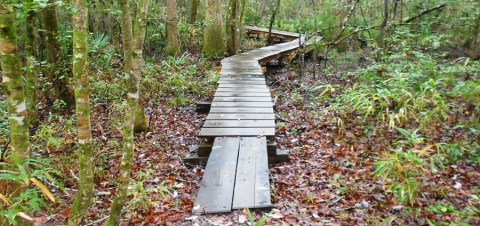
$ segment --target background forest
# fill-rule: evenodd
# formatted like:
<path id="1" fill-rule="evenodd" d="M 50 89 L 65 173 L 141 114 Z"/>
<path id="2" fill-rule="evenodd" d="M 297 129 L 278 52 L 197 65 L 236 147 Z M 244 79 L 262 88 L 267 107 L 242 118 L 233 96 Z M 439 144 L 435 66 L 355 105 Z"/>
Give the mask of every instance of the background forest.
<path id="1" fill-rule="evenodd" d="M 0 56 L 1 64 L 0 105 L 0 224 L 79 225 L 118 224 L 223 225 L 234 224 L 317 225 L 480 225 L 480 131 L 480 2 L 476 0 L 365 0 L 267 0 L 263 1 L 245 0 L 1 0 L 0 5 Z M 183 159 L 203 141 L 196 137 L 205 116 L 195 112 L 195 103 L 211 99 L 219 76 L 213 69 L 223 57 L 268 45 L 276 41 L 270 37 L 247 37 L 242 28 L 245 24 L 300 33 L 306 37 L 321 36 L 322 40 L 307 47 L 303 45 L 289 62 L 271 62 L 267 67 L 267 83 L 276 94 L 276 148 L 289 152 L 290 162 L 270 165 L 273 211 L 244 210 L 225 215 L 192 216 L 191 212 L 204 167 L 185 163 Z"/>

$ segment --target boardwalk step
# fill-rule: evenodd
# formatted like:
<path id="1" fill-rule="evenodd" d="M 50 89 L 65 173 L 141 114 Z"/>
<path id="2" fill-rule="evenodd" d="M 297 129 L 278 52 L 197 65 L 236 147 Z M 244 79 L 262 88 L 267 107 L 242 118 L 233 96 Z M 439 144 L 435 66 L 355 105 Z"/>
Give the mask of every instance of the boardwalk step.
<path id="1" fill-rule="evenodd" d="M 275 118 L 274 114 L 228 114 L 216 113 L 212 113 L 207 116 L 207 120 L 274 120 Z"/>
<path id="2" fill-rule="evenodd" d="M 266 128 L 274 128 L 275 124 L 274 120 L 208 120 L 204 123 L 203 128 L 257 128 L 257 127 L 261 128 L 265 127 Z"/>
<path id="3" fill-rule="evenodd" d="M 211 107 L 210 109 L 210 113 L 247 113 L 266 114 L 273 114 L 273 107 L 267 108 L 255 108 L 235 107 L 228 107 L 230 108 L 222 107 Z"/>
<path id="4" fill-rule="evenodd" d="M 268 97 L 214 97 L 213 102 L 271 102 L 271 98 L 272 99 L 269 95 Z"/>
<path id="5" fill-rule="evenodd" d="M 270 194 L 270 188 L 268 168 L 268 161 L 266 139 L 265 137 L 242 137 L 240 141 L 239 155 L 238 160 L 232 209 L 255 208 L 271 207 Z"/>
<path id="6" fill-rule="evenodd" d="M 209 158 L 207 164 L 199 190 L 195 204 L 192 211 L 194 214 L 209 213 L 215 213 L 230 212 L 232 207 L 233 193 L 238 155 L 238 151 L 240 143 L 240 137 L 230 137 L 228 138 L 216 138 Z"/>
<path id="7" fill-rule="evenodd" d="M 227 92 L 217 91 L 214 96 L 217 97 L 271 97 L 271 94 L 268 92 Z"/>
<path id="8" fill-rule="evenodd" d="M 233 136 L 262 136 L 273 137 L 275 134 L 275 128 L 221 128 L 202 128 L 199 134 L 199 137 L 212 137 Z"/>
<path id="9" fill-rule="evenodd" d="M 271 206 L 270 193 L 270 187 L 268 169 L 268 160 L 265 137 L 221 137 L 215 139 L 212 150 L 202 180 L 197 198 L 192 211 L 194 214 L 211 213 L 218 213 L 229 212 L 233 209 L 248 208 L 262 208 Z"/>

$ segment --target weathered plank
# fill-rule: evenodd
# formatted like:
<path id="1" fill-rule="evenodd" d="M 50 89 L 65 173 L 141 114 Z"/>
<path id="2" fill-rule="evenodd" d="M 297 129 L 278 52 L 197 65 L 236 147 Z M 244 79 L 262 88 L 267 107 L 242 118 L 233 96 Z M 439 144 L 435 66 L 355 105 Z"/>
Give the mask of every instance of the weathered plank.
<path id="1" fill-rule="evenodd" d="M 264 108 L 271 108 L 273 107 L 273 103 L 271 101 L 257 102 L 234 102 L 236 101 L 228 102 L 219 102 L 215 101 L 211 103 L 210 107 L 245 107 Z"/>
<path id="2" fill-rule="evenodd" d="M 203 123 L 203 128 L 232 128 L 233 131 L 236 128 L 263 128 L 261 127 L 270 128 L 274 128 L 275 124 L 274 120 L 206 120 L 204 124 Z"/>
<path id="3" fill-rule="evenodd" d="M 272 100 L 273 99 L 269 96 L 267 97 L 214 97 L 213 102 L 271 102 Z"/>
<path id="4" fill-rule="evenodd" d="M 217 91 L 214 96 L 217 97 L 271 97 L 270 93 L 266 93 L 250 92 L 227 92 Z"/>
<path id="5" fill-rule="evenodd" d="M 274 120 L 275 118 L 274 114 L 226 114 L 216 113 L 212 113 L 208 115 L 206 119 L 209 120 Z"/>
<path id="6" fill-rule="evenodd" d="M 200 131 L 199 136 L 202 137 L 211 137 L 232 136 L 267 136 L 271 137 L 275 135 L 275 128 L 233 128 L 235 129 L 229 128 L 202 128 Z"/>
<path id="7" fill-rule="evenodd" d="M 265 80 L 224 80 L 220 79 L 218 82 L 218 84 L 226 84 L 224 85 L 231 84 L 240 84 L 251 85 L 249 84 L 256 85 L 266 85 Z"/>
<path id="8" fill-rule="evenodd" d="M 225 88 L 221 87 L 217 88 L 217 92 L 241 92 L 241 93 L 245 92 L 262 93 L 270 93 L 270 91 L 265 85 L 264 87 L 254 88 L 247 88 L 243 87 L 237 88 Z"/>
<path id="9" fill-rule="evenodd" d="M 234 185 L 240 138 L 236 137 L 223 138 L 216 138 L 205 170 L 195 204 L 192 210 L 193 214 L 231 212 Z"/>
<path id="10" fill-rule="evenodd" d="M 232 83 L 220 83 L 218 86 L 218 88 L 247 88 L 264 89 L 268 89 L 268 87 L 264 84 L 250 84 Z"/>
<path id="11" fill-rule="evenodd" d="M 270 194 L 270 187 L 268 169 L 268 160 L 266 138 L 264 137 L 242 137 L 240 140 L 239 154 L 236 177 L 232 209 L 255 208 L 271 207 Z"/>
<path id="12" fill-rule="evenodd" d="M 239 113 L 244 113 L 263 114 L 273 114 L 273 108 L 260 108 L 240 107 L 228 107 L 230 108 L 222 107 L 211 107 L 210 112 L 211 113 L 230 113 L 234 114 Z"/>

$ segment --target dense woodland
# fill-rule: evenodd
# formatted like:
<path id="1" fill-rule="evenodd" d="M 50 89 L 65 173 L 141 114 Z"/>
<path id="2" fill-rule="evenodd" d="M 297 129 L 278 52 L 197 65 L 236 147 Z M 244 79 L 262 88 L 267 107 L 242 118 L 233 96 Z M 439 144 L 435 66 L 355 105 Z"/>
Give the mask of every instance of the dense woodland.
<path id="1" fill-rule="evenodd" d="M 388 0 L 380 1 L 341 0 L 117 0 L 1 0 L 0 5 L 0 57 L 1 61 L 0 116 L 0 225 L 120 225 L 150 224 L 155 225 L 262 225 L 480 225 L 480 219 L 480 59 L 480 2 L 476 0 Z M 245 24 L 301 33 L 307 38 L 321 36 L 322 40 L 300 48 L 294 58 L 286 62 L 271 62 L 267 68 L 267 83 L 275 93 L 277 149 L 289 152 L 290 162 L 269 165 L 273 206 L 271 210 L 240 210 L 229 214 L 192 216 L 191 212 L 204 170 L 204 166 L 187 164 L 182 161 L 202 141 L 196 136 L 206 115 L 195 113 L 195 103 L 211 100 L 219 76 L 213 69 L 225 57 L 278 42 L 270 36 L 247 37 L 242 28 Z"/>

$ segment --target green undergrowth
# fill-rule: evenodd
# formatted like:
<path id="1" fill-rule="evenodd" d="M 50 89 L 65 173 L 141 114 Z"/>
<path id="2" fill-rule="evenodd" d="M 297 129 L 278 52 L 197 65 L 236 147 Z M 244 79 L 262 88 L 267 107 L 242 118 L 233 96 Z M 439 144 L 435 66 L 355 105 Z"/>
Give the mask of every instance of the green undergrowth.
<path id="1" fill-rule="evenodd" d="M 395 199 L 397 203 L 411 207 L 414 213 L 426 198 L 433 198 L 438 202 L 432 204 L 429 199 L 427 218 L 429 225 L 444 225 L 439 221 L 446 213 L 452 218 L 447 222 L 454 223 L 468 224 L 479 213 L 478 184 L 472 187 L 473 194 L 455 195 L 465 201 L 462 205 L 448 202 L 452 195 L 448 188 L 428 185 L 430 180 L 451 182 L 456 190 L 460 189 L 461 185 L 451 181 L 451 169 L 461 166 L 470 169 L 477 169 L 480 165 L 480 124 L 479 120 L 480 108 L 480 61 L 474 61 L 468 58 L 449 59 L 441 50 L 442 36 L 420 38 L 420 44 L 418 48 L 411 47 L 408 42 L 418 38 L 409 34 L 409 37 L 394 37 L 399 43 L 383 56 L 382 61 L 340 75 L 341 84 L 319 82 L 311 88 L 317 96 L 316 101 L 322 108 L 324 113 L 332 116 L 332 122 L 338 129 L 339 137 L 354 126 L 365 128 L 363 137 L 370 139 L 383 139 L 386 145 L 383 150 L 372 150 L 375 155 L 371 174 L 381 186 L 383 193 Z M 350 54 L 333 56 L 341 62 L 357 61 L 360 57 Z"/>

